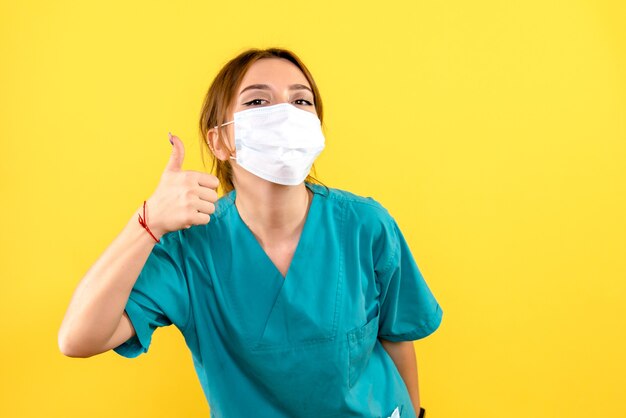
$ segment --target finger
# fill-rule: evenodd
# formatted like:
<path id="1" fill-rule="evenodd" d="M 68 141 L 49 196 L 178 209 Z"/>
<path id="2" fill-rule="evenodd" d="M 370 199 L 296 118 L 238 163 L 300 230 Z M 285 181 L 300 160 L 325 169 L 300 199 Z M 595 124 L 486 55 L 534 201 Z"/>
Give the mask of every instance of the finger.
<path id="1" fill-rule="evenodd" d="M 210 174 L 204 173 L 200 173 L 200 175 L 198 179 L 198 182 L 201 186 L 206 187 L 213 189 L 217 188 L 219 184 L 219 179 L 215 176 Z"/>
<path id="2" fill-rule="evenodd" d="M 218 199 L 218 195 L 216 191 L 212 189 L 205 187 L 203 187 L 199 186 L 198 191 L 198 197 L 202 200 L 210 202 L 216 202 Z"/>
<path id="3" fill-rule="evenodd" d="M 210 221 L 211 217 L 210 215 L 205 213 L 199 212 L 197 212 L 192 218 L 192 224 L 195 225 L 201 225 L 206 224 Z"/>
<path id="4" fill-rule="evenodd" d="M 198 202 L 195 206 L 196 210 L 200 213 L 207 214 L 213 214 L 215 211 L 215 206 L 212 202 L 208 202 L 203 200 L 198 200 Z"/>
<path id="5" fill-rule="evenodd" d="M 169 160 L 166 166 L 165 171 L 181 171 L 185 154 L 184 145 L 182 141 L 175 135 L 171 135 L 172 148 L 172 152 Z"/>

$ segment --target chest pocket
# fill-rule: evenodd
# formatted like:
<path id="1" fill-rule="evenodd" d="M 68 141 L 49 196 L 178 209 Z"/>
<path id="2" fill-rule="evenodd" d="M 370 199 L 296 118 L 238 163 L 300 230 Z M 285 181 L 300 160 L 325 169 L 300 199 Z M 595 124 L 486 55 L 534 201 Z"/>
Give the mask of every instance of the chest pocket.
<path id="1" fill-rule="evenodd" d="M 376 342 L 378 332 L 379 316 L 374 316 L 365 325 L 351 330 L 347 332 L 347 336 L 349 352 L 349 366 L 348 375 L 349 387 L 352 388 L 366 367 Z"/>

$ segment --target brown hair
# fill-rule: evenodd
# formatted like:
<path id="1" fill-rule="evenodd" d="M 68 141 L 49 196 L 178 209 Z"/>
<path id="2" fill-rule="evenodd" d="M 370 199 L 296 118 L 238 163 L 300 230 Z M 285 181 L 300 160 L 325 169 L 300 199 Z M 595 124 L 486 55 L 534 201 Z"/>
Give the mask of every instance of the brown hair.
<path id="1" fill-rule="evenodd" d="M 323 109 L 322 102 L 318 88 L 311 74 L 302 61 L 291 51 L 279 48 L 255 49 L 246 50 L 228 62 L 220 71 L 213 81 L 204 99 L 200 116 L 199 125 L 201 136 L 201 154 L 203 163 L 206 168 L 203 150 L 207 152 L 212 158 L 211 173 L 215 168 L 215 174 L 219 181 L 219 186 L 225 194 L 233 190 L 232 173 L 232 167 L 229 160 L 221 161 L 211 152 L 206 141 L 209 130 L 226 122 L 227 113 L 235 97 L 237 89 L 251 65 L 258 60 L 265 58 L 283 58 L 295 64 L 303 73 L 310 85 L 313 93 L 314 104 L 319 120 L 323 122 Z M 308 174 L 305 181 L 323 184 L 318 180 Z M 226 141 L 218 130 L 218 141 L 228 148 Z"/>

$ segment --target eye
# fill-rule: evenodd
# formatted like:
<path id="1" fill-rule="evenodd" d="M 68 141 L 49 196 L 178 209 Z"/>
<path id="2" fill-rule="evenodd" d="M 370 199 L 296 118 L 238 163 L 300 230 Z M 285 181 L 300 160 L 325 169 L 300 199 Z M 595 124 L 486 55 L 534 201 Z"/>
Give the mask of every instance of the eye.
<path id="1" fill-rule="evenodd" d="M 301 105 L 312 106 L 312 103 L 309 101 L 305 99 L 298 99 L 294 101 L 297 105 Z"/>
<path id="2" fill-rule="evenodd" d="M 248 106 L 257 106 L 261 105 L 263 101 L 266 101 L 263 99 L 253 99 L 253 100 L 243 103 L 243 105 Z"/>

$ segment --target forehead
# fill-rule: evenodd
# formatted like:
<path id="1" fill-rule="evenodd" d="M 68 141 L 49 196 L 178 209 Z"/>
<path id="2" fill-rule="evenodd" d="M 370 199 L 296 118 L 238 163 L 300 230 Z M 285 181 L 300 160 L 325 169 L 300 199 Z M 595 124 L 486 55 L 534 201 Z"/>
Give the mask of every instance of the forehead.
<path id="1" fill-rule="evenodd" d="M 239 91 L 251 84 L 268 84 L 277 88 L 294 84 L 302 84 L 311 87 L 304 74 L 294 63 L 282 58 L 263 58 L 253 63 L 244 76 L 238 90 Z"/>

